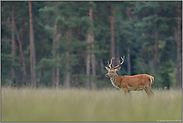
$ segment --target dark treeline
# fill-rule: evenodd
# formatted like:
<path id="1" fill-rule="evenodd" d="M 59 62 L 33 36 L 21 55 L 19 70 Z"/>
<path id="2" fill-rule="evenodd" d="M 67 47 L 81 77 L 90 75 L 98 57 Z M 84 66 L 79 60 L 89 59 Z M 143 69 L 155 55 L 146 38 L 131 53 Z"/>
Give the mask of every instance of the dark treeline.
<path id="1" fill-rule="evenodd" d="M 182 27 L 182 1 L 167 2 L 163 1 L 159 2 L 147 2 L 143 1 L 131 2 L 126 1 L 112 2 L 108 1 L 104 2 L 89 1 L 85 2 L 58 1 L 52 2 L 45 1 L 38 2 L 34 1 L 30 2 L 26 1 L 17 2 L 1 1 L 1 86 L 23 87 L 27 86 L 36 87 L 55 87 L 53 88 L 63 87 L 67 88 L 74 87 L 99 88 L 108 87 L 112 87 L 109 78 L 105 78 L 106 71 L 104 67 L 111 58 L 115 56 L 115 65 L 117 65 L 121 56 L 125 56 L 125 61 L 118 75 L 133 75 L 143 73 L 150 74 L 156 78 L 152 86 L 155 88 L 174 87 L 181 87 L 182 49 L 181 45 Z"/>

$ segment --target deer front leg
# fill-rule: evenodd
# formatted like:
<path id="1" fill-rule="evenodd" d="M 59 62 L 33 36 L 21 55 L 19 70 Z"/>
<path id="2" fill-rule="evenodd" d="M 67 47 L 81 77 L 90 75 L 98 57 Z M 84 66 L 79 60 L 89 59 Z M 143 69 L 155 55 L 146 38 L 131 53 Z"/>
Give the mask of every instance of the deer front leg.
<path id="1" fill-rule="evenodd" d="M 130 96 L 130 90 L 128 88 L 124 88 L 124 91 L 126 95 L 128 93 Z"/>

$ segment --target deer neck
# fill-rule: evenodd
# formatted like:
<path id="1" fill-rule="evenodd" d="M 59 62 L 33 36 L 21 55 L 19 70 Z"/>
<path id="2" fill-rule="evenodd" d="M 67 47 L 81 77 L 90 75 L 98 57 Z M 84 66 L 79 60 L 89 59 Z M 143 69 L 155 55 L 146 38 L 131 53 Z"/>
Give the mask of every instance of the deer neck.
<path id="1" fill-rule="evenodd" d="M 115 75 L 110 78 L 110 80 L 113 86 L 117 87 L 118 89 L 120 85 L 119 77 L 117 73 Z"/>

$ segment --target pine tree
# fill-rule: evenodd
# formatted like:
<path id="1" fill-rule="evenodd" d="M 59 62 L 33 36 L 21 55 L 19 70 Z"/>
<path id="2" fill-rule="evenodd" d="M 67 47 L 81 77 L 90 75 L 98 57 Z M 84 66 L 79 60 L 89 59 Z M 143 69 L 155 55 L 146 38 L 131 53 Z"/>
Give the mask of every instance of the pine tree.
<path id="1" fill-rule="evenodd" d="M 34 36 L 33 22 L 32 9 L 32 2 L 30 1 L 28 2 L 29 10 L 29 21 L 30 35 L 30 57 L 31 63 L 30 61 L 31 65 L 30 63 L 31 75 L 31 81 L 33 84 L 34 88 L 37 88 L 36 72 L 36 58 L 35 51 Z"/>
<path id="2" fill-rule="evenodd" d="M 11 45 L 12 49 L 12 69 L 11 67 L 12 76 L 11 74 L 12 79 L 11 77 L 12 83 L 14 81 L 15 77 L 15 71 L 13 66 L 15 61 L 14 58 L 15 60 L 15 40 L 14 31 L 14 27 L 15 23 L 14 25 L 15 19 L 14 18 L 15 14 L 14 16 L 15 8 L 13 4 L 12 9 L 11 19 L 12 21 L 12 31 L 11 38 L 12 42 L 11 40 L 12 47 Z"/>

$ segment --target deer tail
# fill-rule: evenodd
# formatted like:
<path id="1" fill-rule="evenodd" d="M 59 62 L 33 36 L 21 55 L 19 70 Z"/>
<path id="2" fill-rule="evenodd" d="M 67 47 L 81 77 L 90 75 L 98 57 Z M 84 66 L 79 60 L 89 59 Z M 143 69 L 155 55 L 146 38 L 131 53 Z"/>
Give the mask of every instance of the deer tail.
<path id="1" fill-rule="evenodd" d="M 154 77 L 151 76 L 150 78 L 151 84 L 154 82 Z"/>

